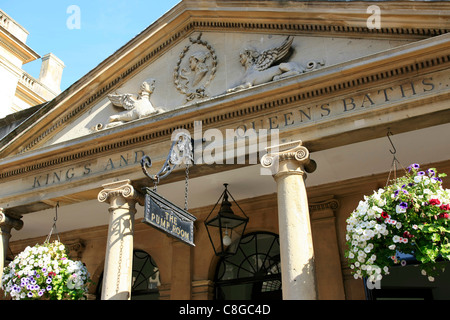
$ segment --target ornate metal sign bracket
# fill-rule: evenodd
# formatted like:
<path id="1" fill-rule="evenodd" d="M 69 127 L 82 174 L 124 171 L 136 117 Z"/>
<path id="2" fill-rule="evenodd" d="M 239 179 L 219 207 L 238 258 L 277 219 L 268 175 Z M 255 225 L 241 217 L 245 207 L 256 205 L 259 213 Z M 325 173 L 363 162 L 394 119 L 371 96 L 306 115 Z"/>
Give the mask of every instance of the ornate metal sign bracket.
<path id="1" fill-rule="evenodd" d="M 152 165 L 151 158 L 145 154 L 141 160 L 141 166 L 144 174 L 154 182 L 154 189 L 144 188 L 145 194 L 145 209 L 143 222 L 156 228 L 175 238 L 194 247 L 193 234 L 193 224 L 196 219 L 194 216 L 187 212 L 188 184 L 189 174 L 189 165 L 193 163 L 193 142 L 189 134 L 184 132 L 177 133 L 170 149 L 169 154 L 163 166 L 159 172 L 153 175 L 147 171 Z M 175 205 L 156 193 L 156 188 L 159 183 L 160 179 L 164 178 L 170 174 L 176 166 L 184 162 L 186 166 L 185 195 L 185 206 L 184 210 Z"/>
<path id="2" fill-rule="evenodd" d="M 184 162 L 188 166 L 193 163 L 193 143 L 191 138 L 189 134 L 185 132 L 179 132 L 175 137 L 171 147 L 167 158 L 163 166 L 159 172 L 153 175 L 148 172 L 148 170 L 152 165 L 151 159 L 148 155 L 144 155 L 141 161 L 141 166 L 144 173 L 149 178 L 155 183 L 155 188 L 159 183 L 160 179 L 162 179 L 169 175 L 177 165 L 179 165 Z"/>

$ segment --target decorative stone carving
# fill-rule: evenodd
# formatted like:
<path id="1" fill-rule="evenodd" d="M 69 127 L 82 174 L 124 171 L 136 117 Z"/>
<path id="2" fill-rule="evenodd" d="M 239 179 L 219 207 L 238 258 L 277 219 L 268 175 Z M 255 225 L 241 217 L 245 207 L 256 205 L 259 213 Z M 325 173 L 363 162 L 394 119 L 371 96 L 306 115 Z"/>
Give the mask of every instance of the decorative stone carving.
<path id="1" fill-rule="evenodd" d="M 80 239 L 73 239 L 71 240 L 65 240 L 64 243 L 67 248 L 68 248 L 68 252 L 69 258 L 77 260 L 79 260 L 82 258 L 82 254 L 85 248 L 85 245 L 84 240 Z"/>
<path id="2" fill-rule="evenodd" d="M 268 153 L 264 155 L 261 159 L 261 165 L 265 168 L 271 169 L 273 175 L 277 174 L 279 171 L 283 171 L 283 168 L 280 168 L 280 164 L 284 161 L 289 160 L 293 160 L 298 161 L 307 173 L 311 173 L 315 171 L 317 165 L 314 160 L 310 159 L 310 155 L 308 149 L 302 146 L 302 141 L 298 141 L 290 142 L 277 146 L 267 148 Z"/>
<path id="3" fill-rule="evenodd" d="M 338 209 L 339 207 L 339 201 L 333 198 L 332 198 L 325 200 L 321 201 L 313 202 L 309 205 L 309 208 L 310 212 L 321 211 L 327 210 L 334 211 Z"/>
<path id="4" fill-rule="evenodd" d="M 125 110 L 109 117 L 109 122 L 105 127 L 107 128 L 115 126 L 134 120 L 149 116 L 153 114 L 164 112 L 164 110 L 160 108 L 155 108 L 150 101 L 150 97 L 155 88 L 155 79 L 150 78 L 144 81 L 141 85 L 140 90 L 136 96 L 130 93 L 120 94 L 109 94 L 108 98 L 115 107 L 119 107 L 125 109 Z M 103 124 L 98 124 L 96 127 L 97 131 L 103 128 Z"/>
<path id="5" fill-rule="evenodd" d="M 202 33 L 195 39 L 191 37 L 189 39 L 191 44 L 184 47 L 183 51 L 181 53 L 173 74 L 174 79 L 174 83 L 178 91 L 185 95 L 186 95 L 186 101 L 191 101 L 198 98 L 204 98 L 208 97 L 206 89 L 214 78 L 217 68 L 217 57 L 213 48 L 207 41 L 201 40 Z"/>
<path id="6" fill-rule="evenodd" d="M 124 180 L 103 185 L 104 189 L 99 192 L 98 197 L 98 202 L 106 202 L 113 201 L 117 198 L 124 198 L 126 201 L 144 203 L 144 199 L 143 195 L 134 188 L 130 180 Z"/>
<path id="7" fill-rule="evenodd" d="M 281 62 L 288 58 L 294 38 L 292 36 L 288 36 L 282 44 L 278 46 L 261 52 L 256 49 L 250 48 L 244 49 L 240 54 L 240 62 L 245 69 L 245 73 L 240 85 L 227 90 L 227 92 L 233 92 L 237 91 L 268 82 L 281 79 L 299 74 L 316 69 L 319 65 L 323 65 L 323 62 L 312 61 L 308 62 L 306 68 L 300 66 L 294 62 Z"/>

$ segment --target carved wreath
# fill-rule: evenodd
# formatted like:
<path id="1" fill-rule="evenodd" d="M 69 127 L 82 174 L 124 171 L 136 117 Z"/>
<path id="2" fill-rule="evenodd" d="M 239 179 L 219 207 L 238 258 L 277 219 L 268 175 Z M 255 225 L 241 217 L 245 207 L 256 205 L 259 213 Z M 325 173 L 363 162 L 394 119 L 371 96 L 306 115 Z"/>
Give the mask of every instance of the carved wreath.
<path id="1" fill-rule="evenodd" d="M 191 101 L 197 98 L 203 98 L 207 97 L 206 89 L 214 78 L 217 67 L 217 57 L 213 48 L 207 41 L 201 40 L 202 33 L 195 39 L 189 38 L 191 44 L 184 47 L 183 51 L 180 53 L 180 57 L 174 70 L 174 82 L 177 90 L 186 95 L 186 100 Z M 199 45 L 203 48 L 197 51 L 189 53 L 192 45 Z"/>

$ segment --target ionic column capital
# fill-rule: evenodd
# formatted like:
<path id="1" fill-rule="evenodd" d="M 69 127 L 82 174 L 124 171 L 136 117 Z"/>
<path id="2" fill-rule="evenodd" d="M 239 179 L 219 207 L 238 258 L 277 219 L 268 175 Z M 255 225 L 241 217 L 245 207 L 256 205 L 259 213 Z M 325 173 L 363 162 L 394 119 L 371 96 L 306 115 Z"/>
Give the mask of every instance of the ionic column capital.
<path id="1" fill-rule="evenodd" d="M 124 198 L 128 203 L 128 201 L 137 202 L 143 206 L 144 200 L 144 196 L 133 187 L 130 180 L 125 180 L 114 182 L 102 185 L 104 189 L 98 193 L 98 202 L 111 202 L 120 197 Z"/>
<path id="2" fill-rule="evenodd" d="M 271 170 L 273 175 L 285 172 L 303 174 L 303 170 L 309 173 L 315 172 L 316 166 L 315 161 L 310 159 L 310 154 L 308 149 L 302 145 L 302 140 L 297 141 L 291 142 L 275 146 L 267 147 L 267 153 L 261 159 L 261 164 L 263 167 Z M 291 165 L 288 164 L 289 161 Z"/>

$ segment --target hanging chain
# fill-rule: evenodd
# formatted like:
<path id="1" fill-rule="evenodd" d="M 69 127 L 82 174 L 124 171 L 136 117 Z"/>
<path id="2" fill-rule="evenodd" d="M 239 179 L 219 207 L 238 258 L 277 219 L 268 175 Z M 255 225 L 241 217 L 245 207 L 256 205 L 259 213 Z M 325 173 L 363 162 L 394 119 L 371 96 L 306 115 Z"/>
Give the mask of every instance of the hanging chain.
<path id="1" fill-rule="evenodd" d="M 156 176 L 156 179 L 154 181 L 153 191 L 156 192 L 157 192 L 157 186 L 159 182 L 160 179 L 159 176 Z"/>
<path id="2" fill-rule="evenodd" d="M 56 233 L 56 235 L 58 239 L 59 242 L 60 240 L 59 235 L 57 229 L 56 224 L 58 217 L 58 212 L 59 202 L 57 202 L 55 209 L 55 217 L 53 219 L 54 222 L 48 236 L 47 237 L 45 241 L 45 243 L 49 243 L 50 240 L 53 232 L 54 230 Z"/>
<path id="3" fill-rule="evenodd" d="M 186 160 L 185 180 L 185 206 L 184 208 L 187 212 L 188 208 L 188 189 L 189 171 L 189 164 Z"/>
<path id="4" fill-rule="evenodd" d="M 387 137 L 393 149 L 394 150 L 389 150 L 390 152 L 393 156 L 393 158 L 387 181 L 386 183 L 386 187 L 388 186 L 390 179 L 391 174 L 393 171 L 394 176 L 394 180 L 396 179 L 397 163 L 401 165 L 396 156 L 397 151 L 390 137 L 390 135 L 393 135 L 389 128 L 388 129 Z"/>

